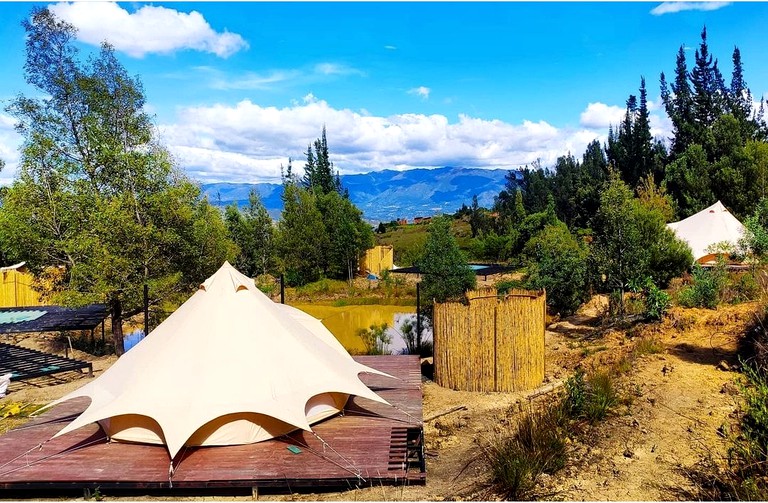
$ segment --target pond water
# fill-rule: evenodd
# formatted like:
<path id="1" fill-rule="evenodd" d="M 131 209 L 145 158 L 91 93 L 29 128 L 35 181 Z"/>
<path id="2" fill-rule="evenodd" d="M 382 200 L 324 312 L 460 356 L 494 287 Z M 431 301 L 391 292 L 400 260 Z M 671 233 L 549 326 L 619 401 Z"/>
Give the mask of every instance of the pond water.
<path id="1" fill-rule="evenodd" d="M 367 328 L 374 324 L 388 323 L 388 334 L 392 341 L 384 350 L 394 354 L 401 354 L 406 346 L 405 342 L 400 332 L 400 328 L 405 321 L 410 319 L 415 326 L 415 306 L 370 305 L 348 306 L 339 307 L 307 304 L 296 304 L 293 306 L 319 319 L 340 342 L 350 352 L 357 353 L 364 352 L 365 346 L 357 334 L 360 329 Z M 431 338 L 431 334 L 424 333 L 424 339 Z"/>
<path id="2" fill-rule="evenodd" d="M 128 351 L 142 340 L 145 336 L 143 329 L 138 329 L 123 337 L 124 351 Z"/>

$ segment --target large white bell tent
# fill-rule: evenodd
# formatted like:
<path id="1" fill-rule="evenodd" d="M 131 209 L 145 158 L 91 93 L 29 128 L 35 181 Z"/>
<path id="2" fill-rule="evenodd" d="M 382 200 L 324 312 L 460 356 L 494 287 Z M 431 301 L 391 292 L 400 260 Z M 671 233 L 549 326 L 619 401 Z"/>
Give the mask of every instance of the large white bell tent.
<path id="1" fill-rule="evenodd" d="M 300 429 L 311 431 L 311 425 L 341 411 L 351 395 L 387 403 L 359 380 L 359 373 L 386 374 L 356 362 L 319 321 L 294 308 L 274 303 L 255 287 L 253 280 L 226 263 L 200 286 L 199 290 L 153 331 L 100 376 L 77 390 L 53 402 L 50 406 L 78 397 L 88 397 L 92 400 L 86 410 L 56 435 L 60 435 L 97 421 L 111 440 L 166 445 L 172 460 L 184 446 L 238 445 L 262 441 Z"/>
<path id="2" fill-rule="evenodd" d="M 721 202 L 717 200 L 715 204 L 683 220 L 667 224 L 679 238 L 687 242 L 692 249 L 694 260 L 699 263 L 706 263 L 715 259 L 719 253 L 712 246 L 726 242 L 729 246 L 736 247 L 744 235 L 745 228 L 742 223 L 727 210 Z"/>

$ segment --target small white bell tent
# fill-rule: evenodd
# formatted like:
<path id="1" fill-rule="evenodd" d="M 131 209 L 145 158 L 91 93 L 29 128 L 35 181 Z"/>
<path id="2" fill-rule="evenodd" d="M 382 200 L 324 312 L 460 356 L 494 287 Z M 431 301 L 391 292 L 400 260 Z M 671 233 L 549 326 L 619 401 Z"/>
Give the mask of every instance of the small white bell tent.
<path id="1" fill-rule="evenodd" d="M 356 362 L 319 321 L 294 308 L 274 303 L 255 286 L 252 280 L 226 263 L 203 283 L 197 292 L 145 338 L 95 380 L 54 402 L 50 406 L 78 397 L 89 397 L 92 401 L 86 410 L 56 435 L 60 435 L 97 421 L 111 440 L 166 445 L 172 460 L 183 446 L 237 445 L 257 442 L 286 434 L 297 429 L 311 430 L 310 425 L 340 412 L 351 395 L 387 403 L 358 379 L 362 372 L 389 375 Z"/>
<path id="2" fill-rule="evenodd" d="M 693 253 L 694 261 L 703 264 L 715 260 L 718 254 L 712 247 L 720 243 L 726 243 L 735 248 L 744 235 L 744 225 L 730 213 L 719 200 L 715 204 L 683 220 L 667 224 L 669 228 L 673 230 L 678 237 L 688 243 Z"/>

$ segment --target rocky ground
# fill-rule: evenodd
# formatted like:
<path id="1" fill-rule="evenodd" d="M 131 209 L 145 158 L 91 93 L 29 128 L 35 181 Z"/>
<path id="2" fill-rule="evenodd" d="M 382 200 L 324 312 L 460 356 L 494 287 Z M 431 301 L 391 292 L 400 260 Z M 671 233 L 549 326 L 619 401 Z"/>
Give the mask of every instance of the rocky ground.
<path id="1" fill-rule="evenodd" d="M 538 490 L 544 499 L 569 500 L 696 500 L 697 488 L 686 475 L 707 457 L 721 458 L 728 448 L 724 435 L 734 423 L 738 404 L 737 345 L 750 325 L 756 321 L 757 303 L 723 306 L 716 310 L 674 308 L 661 324 L 637 324 L 624 329 L 602 327 L 598 316 L 601 306 L 594 302 L 577 315 L 551 324 L 546 331 L 546 388 L 556 390 L 534 398 L 534 402 L 550 399 L 576 367 L 607 369 L 628 361 L 618 381 L 624 401 L 607 420 L 594 425 L 580 424 L 577 439 L 569 444 L 569 463 L 560 473 L 539 479 Z M 426 486 L 364 488 L 342 492 L 302 494 L 261 494 L 260 500 L 479 500 L 498 499 L 487 484 L 481 447 L 509 429 L 529 403 L 529 393 L 475 393 L 447 390 L 426 379 L 423 386 L 425 419 L 460 406 L 466 407 L 425 423 L 427 458 L 427 482 Z M 8 397 L 0 401 L 0 408 L 8 403 L 43 404 L 81 385 L 87 377 L 71 373 L 27 383 L 13 383 Z M 661 352 L 631 356 L 638 341 L 653 338 Z M 17 339 L 20 344 L 43 349 L 54 342 L 36 336 Z M 94 361 L 95 376 L 114 362 L 114 356 L 95 359 L 83 354 L 74 355 Z M 0 432 L 19 425 L 24 420 L 11 417 L 0 420 Z M 190 499 L 215 499 L 207 496 Z"/>

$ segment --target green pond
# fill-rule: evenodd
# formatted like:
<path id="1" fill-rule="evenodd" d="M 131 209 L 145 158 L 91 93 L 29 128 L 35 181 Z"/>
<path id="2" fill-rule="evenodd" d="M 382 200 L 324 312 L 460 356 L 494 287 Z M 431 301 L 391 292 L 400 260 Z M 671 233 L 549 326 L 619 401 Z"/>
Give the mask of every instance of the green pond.
<path id="1" fill-rule="evenodd" d="M 398 331 L 403 322 L 409 318 L 415 319 L 416 308 L 412 306 L 372 305 L 358 305 L 337 307 L 331 306 L 308 304 L 291 304 L 295 307 L 319 319 L 340 342 L 349 352 L 358 353 L 363 352 L 365 348 L 361 340 L 357 334 L 359 329 L 368 328 L 374 324 L 386 323 L 390 327 L 389 334 L 391 338 L 391 342 L 386 349 L 395 354 L 399 353 L 406 346 Z"/>

